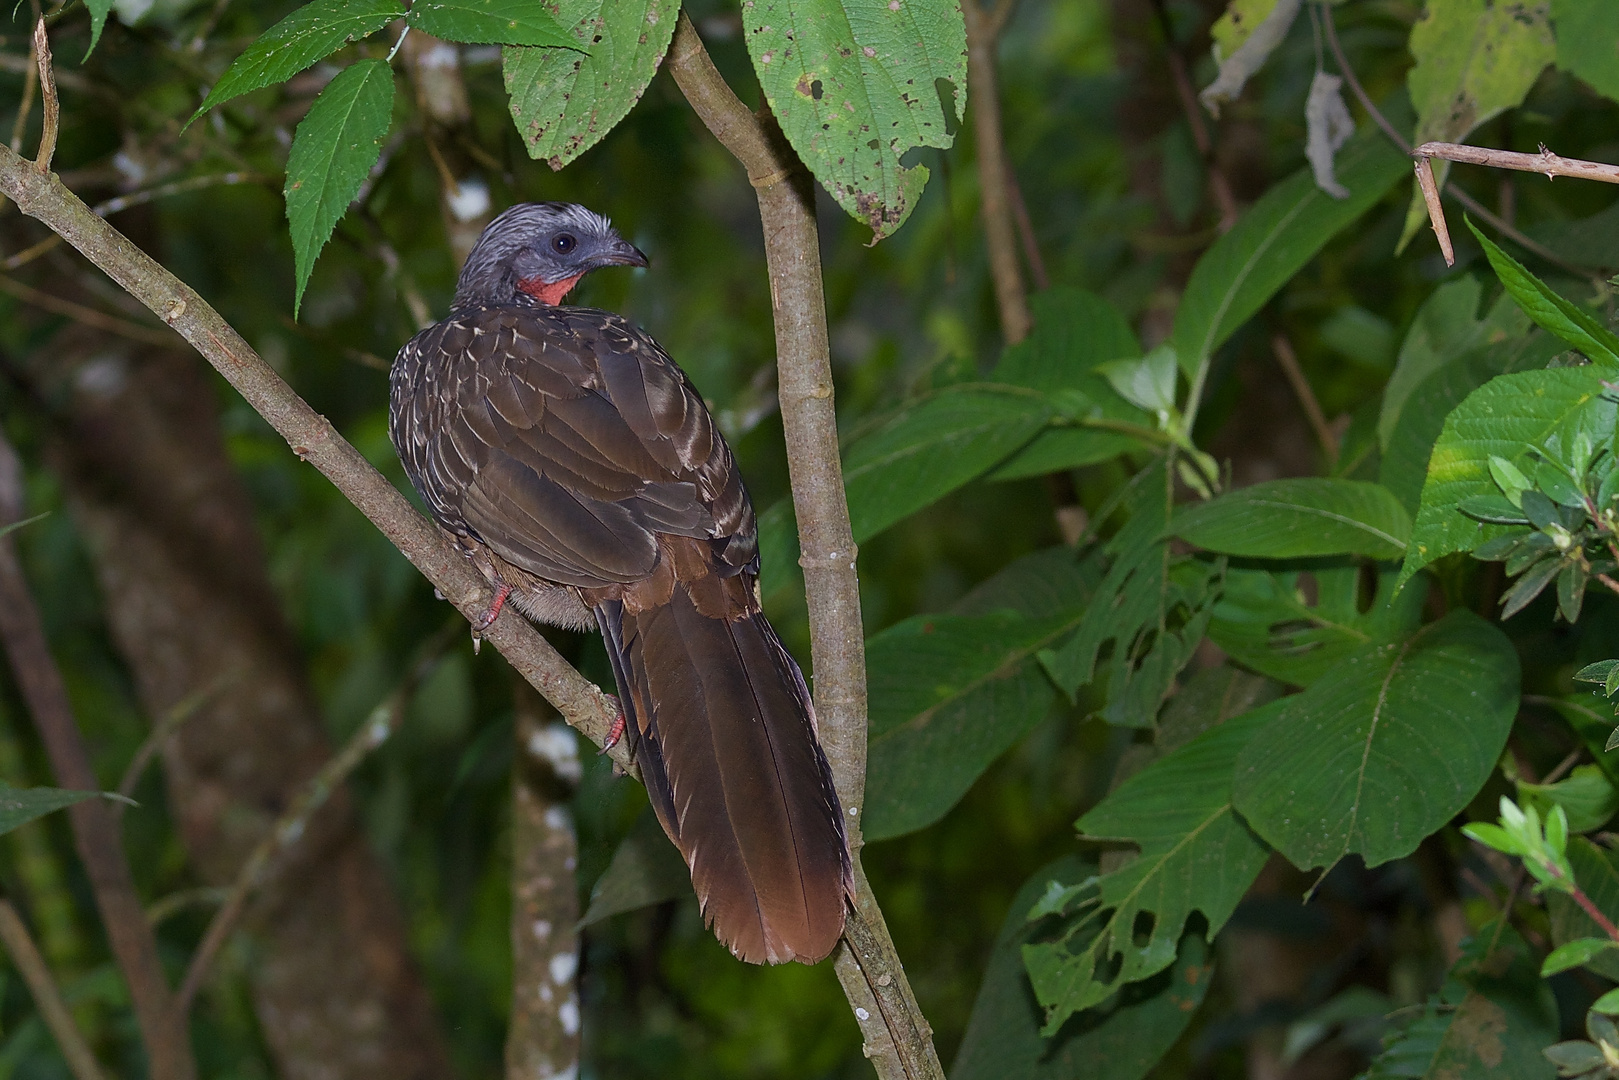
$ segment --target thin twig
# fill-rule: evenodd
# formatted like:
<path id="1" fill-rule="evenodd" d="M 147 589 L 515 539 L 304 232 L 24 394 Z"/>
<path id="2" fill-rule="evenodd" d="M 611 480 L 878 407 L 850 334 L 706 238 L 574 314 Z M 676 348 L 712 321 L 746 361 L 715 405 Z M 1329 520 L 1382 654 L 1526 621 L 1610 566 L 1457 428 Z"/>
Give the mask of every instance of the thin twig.
<path id="1" fill-rule="evenodd" d="M 915 999 L 860 861 L 859 811 L 864 799 L 866 752 L 866 673 L 856 560 L 839 453 L 812 182 L 771 119 L 751 114 L 719 74 L 685 12 L 681 14 L 665 65 L 703 123 L 743 166 L 757 194 L 766 246 L 777 346 L 779 395 L 806 586 L 819 728 L 841 802 L 846 809 L 856 891 L 834 965 L 880 1080 L 944 1080 L 930 1028 Z"/>
<path id="2" fill-rule="evenodd" d="M 1577 763 L 1583 755 L 1585 749 L 1577 746 L 1572 750 L 1541 780 L 1541 784 L 1548 785 L 1555 783 Z"/>
<path id="3" fill-rule="evenodd" d="M 38 63 L 34 47 L 31 42 L 24 73 L 24 85 L 20 103 L 14 123 L 10 146 L 13 152 L 21 152 L 23 137 L 31 110 L 38 77 Z M 33 0 L 34 15 L 38 18 L 39 10 L 37 0 Z"/>
<path id="4" fill-rule="evenodd" d="M 84 866 L 115 959 L 127 985 L 155 1080 L 192 1080 L 196 1073 L 184 1018 L 171 1016 L 169 987 L 120 840 L 117 823 L 105 799 L 89 799 L 68 809 L 76 848 Z M 0 537 L 0 639 L 60 787 L 97 791 L 100 787 L 59 671 L 50 652 L 39 615 L 10 536 Z M 1 525 L 21 516 L 20 488 L 16 454 L 0 432 L 0 520 Z M 27 162 L 2 150 L 15 164 L 16 171 L 46 182 Z"/>
<path id="5" fill-rule="evenodd" d="M 174 346 L 173 336 L 165 332 L 145 327 L 132 322 L 33 288 L 14 279 L 0 275 L 0 292 L 4 292 L 51 313 L 65 316 L 85 325 L 144 343 L 166 346 Z"/>
<path id="6" fill-rule="evenodd" d="M 1170 18 L 1163 0 L 1155 0 L 1154 9 L 1160 32 L 1164 39 L 1167 59 L 1176 93 L 1208 177 L 1209 190 L 1218 214 L 1218 230 L 1220 234 L 1228 233 L 1238 221 L 1239 213 L 1229 180 L 1215 161 L 1212 141 L 1185 60 L 1175 45 Z"/>
<path id="7" fill-rule="evenodd" d="M 147 920 L 154 928 L 172 916 L 190 907 L 205 906 L 218 906 L 228 899 L 230 892 L 229 888 L 204 886 L 179 891 L 162 897 L 147 910 Z"/>
<path id="8" fill-rule="evenodd" d="M 997 70 L 998 32 L 1011 8 L 1007 3 L 992 12 L 983 8 L 979 0 L 962 0 L 968 50 L 968 79 L 972 88 L 971 113 L 980 195 L 980 210 L 1003 336 L 1007 344 L 1016 344 L 1028 336 L 1032 323 L 1019 266 L 1018 245 L 1008 184 L 1009 168 L 1006 157 Z"/>
<path id="9" fill-rule="evenodd" d="M 294 845 L 304 834 L 311 819 L 354 769 L 394 733 L 415 690 L 440 662 L 460 623 L 456 622 L 435 633 L 419 650 L 418 657 L 398 687 L 373 710 L 348 742 L 305 783 L 286 810 L 261 839 L 238 872 L 220 909 L 216 912 L 191 959 L 172 1006 L 178 1014 L 186 1014 L 221 947 L 234 929 L 253 894 L 271 877 L 274 858 Z"/>
<path id="10" fill-rule="evenodd" d="M 1015 170 L 1007 163 L 1007 193 L 1033 283 L 1038 290 L 1043 291 L 1050 289 L 1050 280 L 1037 241 L 1030 217 Z"/>
<path id="11" fill-rule="evenodd" d="M 1296 354 L 1285 334 L 1276 333 L 1272 340 L 1273 353 L 1292 387 L 1321 446 L 1330 466 L 1336 463 L 1339 451 L 1337 440 L 1328 424 L 1320 405 L 1308 381 L 1299 365 Z"/>
<path id="12" fill-rule="evenodd" d="M 1619 581 L 1617 581 L 1606 573 L 1599 572 L 1594 575 L 1596 579 L 1618 595 L 1619 593 Z"/>
<path id="13" fill-rule="evenodd" d="M 1440 196 L 1429 158 L 1419 156 L 1414 163 L 1415 175 L 1430 217 L 1431 224 L 1447 267 L 1455 265 L 1455 254 L 1441 202 Z"/>
<path id="14" fill-rule="evenodd" d="M 1442 142 L 1426 142 L 1411 151 L 1418 158 L 1439 158 L 1452 161 L 1510 170 L 1543 174 L 1549 179 L 1562 176 L 1619 184 L 1619 165 L 1560 157 L 1542 144 L 1538 153 L 1530 154 Z"/>
<path id="15" fill-rule="evenodd" d="M 75 1080 L 104 1080 L 104 1074 L 68 1009 L 43 957 L 11 901 L 0 897 L 0 939 L 29 989 L 42 1020 L 55 1039 Z"/>
<path id="16" fill-rule="evenodd" d="M 35 163 L 36 170 L 43 174 L 49 172 L 57 141 L 60 116 L 60 108 L 55 79 L 52 70 L 52 58 L 44 17 L 38 20 L 34 33 L 33 46 L 38 65 L 43 107 L 43 118 L 41 139 Z"/>
<path id="17" fill-rule="evenodd" d="M 146 767 L 167 740 L 172 735 L 214 697 L 238 679 L 242 673 L 238 670 L 223 674 L 208 685 L 197 690 L 179 702 L 160 719 L 132 757 L 115 790 L 121 796 L 130 799 Z M 118 803 L 115 807 L 115 815 L 121 817 L 126 804 Z"/>

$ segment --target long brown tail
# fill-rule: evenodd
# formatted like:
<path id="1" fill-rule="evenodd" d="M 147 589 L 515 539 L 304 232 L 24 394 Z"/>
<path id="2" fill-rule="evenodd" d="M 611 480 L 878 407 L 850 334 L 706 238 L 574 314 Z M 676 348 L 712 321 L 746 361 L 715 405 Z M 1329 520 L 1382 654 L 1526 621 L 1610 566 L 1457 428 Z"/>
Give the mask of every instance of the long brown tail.
<path id="1" fill-rule="evenodd" d="M 816 962 L 830 954 L 842 933 L 846 898 L 853 888 L 842 813 L 826 758 L 815 736 L 812 705 L 801 673 L 764 616 L 758 612 L 733 621 L 701 615 L 683 588 L 676 586 L 667 604 L 636 613 L 613 601 L 597 609 L 626 713 L 627 729 L 640 737 L 633 746 L 657 817 L 687 861 L 706 922 L 738 958 L 751 963 Z"/>

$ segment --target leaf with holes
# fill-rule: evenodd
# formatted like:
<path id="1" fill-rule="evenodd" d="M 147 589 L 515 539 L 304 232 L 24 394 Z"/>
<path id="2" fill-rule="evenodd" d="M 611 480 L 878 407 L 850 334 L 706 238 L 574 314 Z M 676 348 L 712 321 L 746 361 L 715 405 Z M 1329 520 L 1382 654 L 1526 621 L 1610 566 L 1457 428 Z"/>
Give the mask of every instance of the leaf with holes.
<path id="1" fill-rule="evenodd" d="M 380 156 L 382 142 L 390 124 L 394 90 L 392 71 L 385 60 L 361 60 L 340 73 L 319 95 L 297 129 L 288 158 L 285 198 L 295 255 L 295 318 L 314 262 Z"/>
<path id="2" fill-rule="evenodd" d="M 794 150 L 844 210 L 870 226 L 878 240 L 899 228 L 915 206 L 929 173 L 923 166 L 903 167 L 901 157 L 920 147 L 948 148 L 954 142 L 947 125 L 961 120 L 966 106 L 966 39 L 961 9 L 947 0 L 743 0 L 744 35 L 765 99 Z M 941 82 L 951 116 L 941 100 Z"/>
<path id="3" fill-rule="evenodd" d="M 1472 799 L 1490 775 L 1505 744 L 1518 705 L 1519 667 L 1516 651 L 1500 630 L 1466 610 L 1456 610 L 1401 643 L 1370 646 L 1351 656 L 1299 694 L 1282 700 L 1269 727 L 1247 747 L 1237 764 L 1234 792 L 1235 805 L 1254 830 L 1301 868 L 1329 865 L 1354 852 L 1371 867 L 1412 853 L 1422 839 L 1442 826 Z"/>
<path id="4" fill-rule="evenodd" d="M 1057 695 L 1035 659 L 1037 652 L 1071 631 L 1084 615 L 1100 578 L 1099 557 L 1078 558 L 1072 548 L 1061 546 L 1020 558 L 971 592 L 947 615 L 914 616 L 873 636 L 866 645 L 869 680 L 869 754 L 863 828 L 867 840 L 885 839 L 923 828 L 944 816 L 995 759 L 1049 713 Z"/>
<path id="5" fill-rule="evenodd" d="M 1268 481 L 1233 491 L 1208 501 L 1183 506 L 1174 515 L 1167 531 L 1200 548 L 1236 556 L 1283 559 L 1318 556 L 1363 555 L 1378 559 L 1397 559 L 1404 554 L 1410 529 L 1410 516 L 1388 490 L 1375 483 L 1334 478 L 1299 478 Z"/>
<path id="6" fill-rule="evenodd" d="M 1239 755 L 1286 702 L 1276 702 L 1223 723 L 1128 779 L 1076 824 L 1087 838 L 1129 841 L 1140 845 L 1139 857 L 1087 887 L 1062 894 L 1064 913 L 1078 916 L 1062 939 L 1023 946 L 1022 953 L 1038 1000 L 1046 1009 L 1045 1035 L 1058 1031 L 1069 1016 L 1107 1000 L 1123 986 L 1152 976 L 1172 964 L 1188 918 L 1197 910 L 1207 921 L 1210 938 L 1219 932 L 1265 862 L 1267 849 L 1232 811 L 1232 772 Z M 1030 918 L 1042 916 L 1051 904 L 1034 908 Z"/>
<path id="7" fill-rule="evenodd" d="M 1403 584 L 1410 576 L 1438 558 L 1456 552 L 1470 551 L 1506 532 L 1510 526 L 1484 524 L 1460 512 L 1459 505 L 1469 497 L 1500 494 L 1489 468 L 1491 455 L 1513 461 L 1529 446 L 1542 446 L 1555 434 L 1567 444 L 1582 436 L 1598 447 L 1612 439 L 1615 422 L 1615 398 L 1604 386 L 1604 369 L 1594 364 L 1578 367 L 1528 371 L 1498 376 L 1467 396 L 1447 417 L 1430 458 L 1410 544 L 1398 581 Z"/>
<path id="8" fill-rule="evenodd" d="M 461 43 L 540 47 L 549 46 L 580 52 L 588 52 L 578 39 L 568 34 L 544 8 L 524 0 L 413 0 L 407 19 L 409 26 L 444 40 Z"/>
<path id="9" fill-rule="evenodd" d="M 503 70 L 510 114 L 530 156 L 558 170 L 597 143 L 622 120 L 643 94 L 662 61 L 674 33 L 680 5 L 674 0 L 629 0 L 608 4 L 598 0 L 549 0 L 537 6 L 551 14 L 577 48 L 588 51 L 588 55 L 563 49 L 510 46 L 503 50 Z"/>
<path id="10" fill-rule="evenodd" d="M 311 0 L 263 33 L 228 68 L 193 115 L 192 120 L 217 105 L 254 90 L 281 83 L 357 39 L 380 30 L 394 20 L 406 16 L 406 8 L 397 0 Z"/>

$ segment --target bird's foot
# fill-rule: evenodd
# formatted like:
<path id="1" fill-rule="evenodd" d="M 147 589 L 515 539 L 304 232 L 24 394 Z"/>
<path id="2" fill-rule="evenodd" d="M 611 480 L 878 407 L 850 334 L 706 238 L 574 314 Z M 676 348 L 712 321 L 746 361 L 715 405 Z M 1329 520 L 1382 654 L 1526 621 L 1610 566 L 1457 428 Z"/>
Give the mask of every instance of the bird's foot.
<path id="1" fill-rule="evenodd" d="M 613 700 L 618 707 L 617 714 L 611 726 L 598 756 L 607 754 L 622 738 L 626 729 L 626 717 L 622 707 L 613 695 L 605 695 Z"/>
<path id="2" fill-rule="evenodd" d="M 474 634 L 479 634 L 488 629 L 496 620 L 513 590 L 511 585 L 501 584 L 496 590 L 490 605 L 482 617 L 473 624 Z"/>

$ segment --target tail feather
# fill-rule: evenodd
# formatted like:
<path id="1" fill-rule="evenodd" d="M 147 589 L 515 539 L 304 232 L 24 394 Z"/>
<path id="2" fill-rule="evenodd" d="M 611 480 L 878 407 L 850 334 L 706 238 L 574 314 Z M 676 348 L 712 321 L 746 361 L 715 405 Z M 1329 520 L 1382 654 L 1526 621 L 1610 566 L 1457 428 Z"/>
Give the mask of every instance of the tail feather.
<path id="1" fill-rule="evenodd" d="M 632 726 L 639 725 L 642 742 L 637 754 L 660 822 L 687 860 L 707 922 L 735 955 L 750 962 L 817 961 L 830 953 L 842 932 L 845 897 L 852 889 L 844 828 L 828 765 L 815 736 L 813 710 L 801 675 L 762 613 L 733 620 L 702 615 L 682 588 L 676 588 L 667 603 L 636 613 L 620 608 L 602 623 L 616 623 L 607 640 Z"/>

